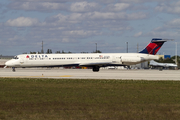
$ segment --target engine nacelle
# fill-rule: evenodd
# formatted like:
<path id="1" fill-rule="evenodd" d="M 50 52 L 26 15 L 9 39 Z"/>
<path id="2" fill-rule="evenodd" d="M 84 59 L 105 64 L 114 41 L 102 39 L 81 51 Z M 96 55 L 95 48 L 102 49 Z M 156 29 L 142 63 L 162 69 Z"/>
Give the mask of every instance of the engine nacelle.
<path id="1" fill-rule="evenodd" d="M 139 63 L 145 60 L 144 58 L 140 57 L 134 57 L 128 56 L 130 57 L 126 56 L 125 57 L 121 57 L 122 63 L 129 65 L 131 65 Z"/>

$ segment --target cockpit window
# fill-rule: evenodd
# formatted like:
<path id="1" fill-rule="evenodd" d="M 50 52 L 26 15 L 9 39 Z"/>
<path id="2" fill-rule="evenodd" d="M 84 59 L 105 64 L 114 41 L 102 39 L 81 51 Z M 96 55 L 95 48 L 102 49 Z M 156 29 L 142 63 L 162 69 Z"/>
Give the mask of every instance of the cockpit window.
<path id="1" fill-rule="evenodd" d="M 13 59 L 20 59 L 16 56 L 15 55 Z"/>

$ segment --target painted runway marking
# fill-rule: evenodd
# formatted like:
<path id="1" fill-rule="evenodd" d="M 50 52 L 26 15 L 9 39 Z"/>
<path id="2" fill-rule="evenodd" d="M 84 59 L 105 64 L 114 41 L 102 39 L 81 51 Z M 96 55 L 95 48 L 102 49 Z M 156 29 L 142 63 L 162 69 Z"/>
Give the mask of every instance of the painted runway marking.
<path id="1" fill-rule="evenodd" d="M 64 76 L 59 76 L 62 77 L 73 77 L 70 75 L 62 75 Z"/>

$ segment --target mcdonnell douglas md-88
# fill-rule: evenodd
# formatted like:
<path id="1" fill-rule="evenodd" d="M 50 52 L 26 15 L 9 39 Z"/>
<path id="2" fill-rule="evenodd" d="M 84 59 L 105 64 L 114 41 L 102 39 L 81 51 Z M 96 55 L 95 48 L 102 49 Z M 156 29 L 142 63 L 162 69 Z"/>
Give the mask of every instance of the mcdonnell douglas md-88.
<path id="1" fill-rule="evenodd" d="M 5 65 L 13 68 L 14 72 L 16 67 L 17 68 L 22 67 L 22 68 L 29 67 L 54 67 L 73 66 L 79 66 L 92 67 L 93 72 L 98 72 L 100 68 L 100 67 L 113 66 L 128 66 L 133 65 L 147 61 L 160 59 L 159 58 L 156 54 L 161 47 L 167 40 L 168 39 L 159 39 L 155 38 L 151 40 L 151 41 L 146 47 L 145 49 L 144 49 L 138 53 L 101 53 L 73 54 L 23 54 L 15 56 L 14 58 L 6 62 Z"/>

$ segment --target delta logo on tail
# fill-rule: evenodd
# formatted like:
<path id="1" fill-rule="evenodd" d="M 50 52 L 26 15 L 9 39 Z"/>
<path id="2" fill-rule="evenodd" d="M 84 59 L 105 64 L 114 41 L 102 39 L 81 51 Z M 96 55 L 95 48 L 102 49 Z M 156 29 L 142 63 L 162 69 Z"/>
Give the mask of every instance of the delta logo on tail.
<path id="1" fill-rule="evenodd" d="M 164 43 L 165 42 L 168 40 L 156 38 L 153 38 L 151 42 L 152 43 L 149 43 L 147 47 L 143 50 L 140 52 L 138 53 L 142 53 L 149 54 L 156 55 L 156 54 Z"/>

